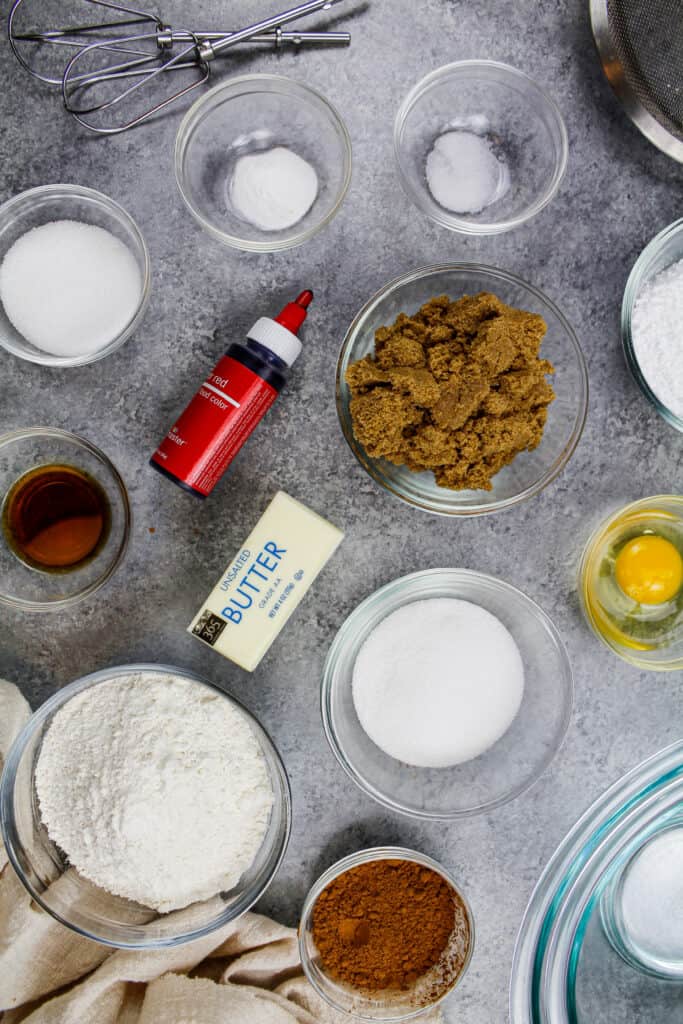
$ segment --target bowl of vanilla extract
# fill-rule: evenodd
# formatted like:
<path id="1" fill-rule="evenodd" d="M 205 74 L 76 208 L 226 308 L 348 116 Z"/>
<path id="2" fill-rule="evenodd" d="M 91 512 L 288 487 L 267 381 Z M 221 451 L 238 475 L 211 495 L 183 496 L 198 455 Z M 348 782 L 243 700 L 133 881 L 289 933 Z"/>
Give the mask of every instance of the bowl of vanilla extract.
<path id="1" fill-rule="evenodd" d="M 124 482 L 110 459 L 93 444 L 78 435 L 55 428 L 33 427 L 14 431 L 0 437 L 0 603 L 27 611 L 55 610 L 74 603 L 94 593 L 108 580 L 123 559 L 127 547 L 131 524 L 130 504 Z"/>

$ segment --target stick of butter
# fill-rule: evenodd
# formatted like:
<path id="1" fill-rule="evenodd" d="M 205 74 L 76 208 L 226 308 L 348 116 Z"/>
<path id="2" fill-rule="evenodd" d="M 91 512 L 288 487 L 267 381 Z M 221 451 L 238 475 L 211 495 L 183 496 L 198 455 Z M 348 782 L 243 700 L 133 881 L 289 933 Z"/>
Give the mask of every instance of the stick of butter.
<path id="1" fill-rule="evenodd" d="M 188 629 L 191 633 L 249 672 L 255 669 L 345 535 L 329 522 L 280 490 L 275 496 L 239 552 L 231 562 Z"/>

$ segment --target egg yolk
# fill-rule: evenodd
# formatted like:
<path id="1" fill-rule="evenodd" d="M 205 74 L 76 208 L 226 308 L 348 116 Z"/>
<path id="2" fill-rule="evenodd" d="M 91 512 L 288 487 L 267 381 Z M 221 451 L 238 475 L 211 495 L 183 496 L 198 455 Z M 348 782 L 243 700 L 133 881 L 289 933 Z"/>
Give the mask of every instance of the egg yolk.
<path id="1" fill-rule="evenodd" d="M 661 604 L 675 597 L 683 584 L 683 559 L 675 545 L 663 537 L 654 535 L 643 535 L 627 542 L 617 556 L 615 568 L 616 579 L 620 588 L 628 597 L 641 604 Z"/>

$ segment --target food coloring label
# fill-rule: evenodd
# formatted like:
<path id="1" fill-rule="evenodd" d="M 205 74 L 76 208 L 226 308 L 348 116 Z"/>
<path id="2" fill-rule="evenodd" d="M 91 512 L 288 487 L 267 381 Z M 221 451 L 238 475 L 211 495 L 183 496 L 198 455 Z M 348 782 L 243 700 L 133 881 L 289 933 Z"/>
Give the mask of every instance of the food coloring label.
<path id="1" fill-rule="evenodd" d="M 152 457 L 152 461 L 203 495 L 208 495 L 263 416 L 274 402 L 278 393 L 275 389 L 250 369 L 229 356 L 224 356 L 213 370 L 183 413 L 175 423 Z"/>

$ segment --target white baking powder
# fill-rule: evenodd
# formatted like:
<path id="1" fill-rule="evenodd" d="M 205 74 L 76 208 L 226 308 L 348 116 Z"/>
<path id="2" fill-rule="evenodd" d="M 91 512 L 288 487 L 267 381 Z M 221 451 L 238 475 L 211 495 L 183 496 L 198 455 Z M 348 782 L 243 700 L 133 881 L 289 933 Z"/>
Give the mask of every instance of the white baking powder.
<path id="1" fill-rule="evenodd" d="M 103 228 L 91 224 L 65 220 L 46 223 L 25 233 L 10 247 L 0 267 L 0 299 L 10 322 L 27 341 L 45 353 L 66 357 L 85 355 L 103 349 L 126 328 L 137 311 L 142 291 L 142 277 L 135 256 L 124 242 Z"/>
<path id="2" fill-rule="evenodd" d="M 508 730 L 520 707 L 524 685 L 524 670 L 521 655 L 510 633 L 496 617 L 481 607 L 460 599 L 436 598 L 413 602 L 391 613 L 376 627 L 360 649 L 353 670 L 352 692 L 357 715 L 366 734 L 388 755 L 407 764 L 424 767 L 443 767 L 468 761 L 487 750 Z"/>
<path id="3" fill-rule="evenodd" d="M 435 201 L 451 212 L 466 214 L 478 213 L 508 192 L 510 181 L 507 164 L 496 156 L 486 135 L 481 135 L 467 129 L 447 131 L 438 137 L 427 157 L 426 174 L 429 189 Z"/>
<path id="4" fill-rule="evenodd" d="M 665 959 L 683 961 L 683 828 L 674 828 L 661 833 L 644 846 L 631 863 L 625 874 L 621 896 L 621 911 L 624 929 L 632 944 L 650 954 Z"/>
<path id="5" fill-rule="evenodd" d="M 166 913 L 232 888 L 254 860 L 266 833 L 273 797 L 265 760 L 248 720 L 234 705 L 204 686 L 170 675 L 139 673 L 102 683 L 75 696 L 55 715 L 42 744 L 35 777 L 41 816 L 50 837 L 84 877 L 113 893 Z"/>
<path id="6" fill-rule="evenodd" d="M 318 193 L 318 179 L 315 169 L 299 155 L 283 146 L 278 146 L 271 149 L 243 155 L 237 159 L 230 184 L 230 199 L 238 215 L 264 231 L 278 231 L 287 229 L 300 221 L 312 206 Z"/>
<path id="7" fill-rule="evenodd" d="M 683 260 L 680 260 L 659 273 L 645 285 L 637 297 L 633 308 L 631 328 L 634 353 L 642 373 L 654 394 L 676 416 L 683 418 L 683 286 Z"/>

